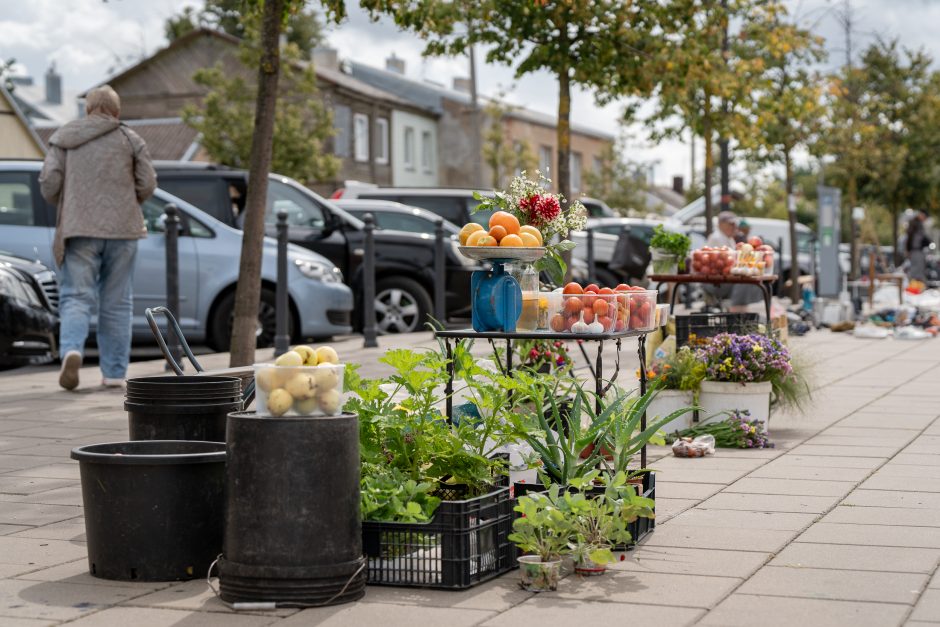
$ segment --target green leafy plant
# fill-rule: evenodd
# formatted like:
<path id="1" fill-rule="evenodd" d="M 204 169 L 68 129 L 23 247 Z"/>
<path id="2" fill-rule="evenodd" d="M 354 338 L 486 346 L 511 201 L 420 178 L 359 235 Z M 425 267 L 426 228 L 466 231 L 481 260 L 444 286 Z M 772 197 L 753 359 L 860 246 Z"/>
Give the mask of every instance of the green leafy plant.
<path id="1" fill-rule="evenodd" d="M 543 562 L 555 561 L 567 554 L 572 530 L 571 517 L 567 514 L 560 486 L 552 484 L 546 492 L 530 494 L 519 498 L 514 509 L 522 515 L 513 521 L 513 531 L 507 538 L 526 553 L 536 555 Z"/>
<path id="2" fill-rule="evenodd" d="M 683 270 L 685 266 L 685 261 L 691 247 L 691 239 L 687 236 L 683 234 L 666 231 L 662 225 L 657 225 L 654 229 L 649 245 L 651 249 L 658 249 L 667 254 L 676 255 L 679 266 L 679 270 Z"/>
<path id="3" fill-rule="evenodd" d="M 648 378 L 652 383 L 660 386 L 664 389 L 688 391 L 693 392 L 696 399 L 702 382 L 706 374 L 706 366 L 697 357 L 694 351 L 689 346 L 684 346 L 666 359 L 649 367 Z"/>
<path id="4" fill-rule="evenodd" d="M 398 470 L 380 465 L 364 469 L 360 487 L 361 515 L 364 520 L 416 523 L 429 522 L 441 500 L 430 493 L 437 487 L 429 482 L 418 482 L 405 476 Z"/>

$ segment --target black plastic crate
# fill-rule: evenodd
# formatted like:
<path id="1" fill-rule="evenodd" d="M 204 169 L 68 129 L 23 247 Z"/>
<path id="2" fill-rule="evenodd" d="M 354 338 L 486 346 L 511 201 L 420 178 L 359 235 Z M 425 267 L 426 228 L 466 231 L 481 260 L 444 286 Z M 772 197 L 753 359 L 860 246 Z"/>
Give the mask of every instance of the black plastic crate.
<path id="1" fill-rule="evenodd" d="M 639 518 L 628 525 L 628 531 L 631 533 L 632 541 L 630 545 L 614 547 L 617 550 L 623 550 L 632 549 L 637 543 L 654 530 L 655 526 L 655 518 Z M 513 486 L 513 497 L 517 498 L 529 493 L 543 491 L 546 489 L 541 484 L 515 483 Z M 642 496 L 655 500 L 655 472 L 649 472 L 643 475 L 643 491 Z M 598 488 L 598 493 L 602 492 Z"/>
<path id="2" fill-rule="evenodd" d="M 756 330 L 759 317 L 757 313 L 705 313 L 675 316 L 676 338 L 676 348 L 688 345 L 695 347 L 706 338 L 713 337 L 721 333 L 747 334 Z"/>
<path id="3" fill-rule="evenodd" d="M 501 487 L 483 496 L 462 500 L 442 500 L 430 523 L 407 523 L 363 521 L 362 526 L 364 552 L 367 556 L 368 584 L 451 589 L 465 589 L 486 581 L 515 568 L 515 547 L 508 539 L 512 526 L 514 504 L 508 487 Z M 457 498 L 465 491 L 458 487 L 448 487 L 439 493 L 440 498 Z"/>

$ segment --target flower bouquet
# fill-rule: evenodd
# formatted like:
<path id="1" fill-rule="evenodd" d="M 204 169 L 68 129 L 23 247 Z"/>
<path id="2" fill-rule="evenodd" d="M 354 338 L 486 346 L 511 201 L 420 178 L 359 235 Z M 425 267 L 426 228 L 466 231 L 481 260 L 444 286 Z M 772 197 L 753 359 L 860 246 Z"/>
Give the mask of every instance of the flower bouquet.
<path id="1" fill-rule="evenodd" d="M 537 271 L 545 271 L 553 282 L 559 285 L 563 284 L 567 266 L 561 256 L 563 252 L 573 249 L 575 244 L 566 238 L 570 231 L 583 229 L 586 223 L 586 210 L 579 200 L 566 204 L 563 196 L 545 191 L 551 182 L 536 169 L 537 180 L 528 179 L 525 171 L 513 178 L 507 191 L 497 191 L 491 198 L 475 191 L 474 198 L 480 203 L 475 210 L 490 212 L 503 211 L 515 217 L 520 225 L 534 227 L 541 236 L 541 243 L 546 247 L 546 254 L 533 264 Z"/>
<path id="2" fill-rule="evenodd" d="M 773 444 L 769 440 L 763 421 L 751 419 L 748 411 L 733 412 L 726 420 L 693 427 L 679 433 L 679 437 L 689 437 L 693 438 L 705 434 L 712 435 L 715 439 L 715 446 L 719 448 L 773 448 Z"/>

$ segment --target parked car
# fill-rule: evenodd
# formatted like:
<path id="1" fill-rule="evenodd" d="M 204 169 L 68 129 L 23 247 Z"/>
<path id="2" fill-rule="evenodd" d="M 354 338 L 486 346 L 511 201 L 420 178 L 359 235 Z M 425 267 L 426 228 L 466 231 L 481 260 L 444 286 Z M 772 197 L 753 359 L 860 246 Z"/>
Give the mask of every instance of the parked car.
<path id="1" fill-rule="evenodd" d="M 332 261 L 342 272 L 357 298 L 361 300 L 364 223 L 359 219 L 290 178 L 273 174 L 269 178 L 266 220 L 267 234 L 275 235 L 276 215 L 281 210 L 287 211 L 290 241 L 321 254 Z M 378 330 L 384 333 L 413 331 L 422 328 L 433 308 L 434 282 L 433 266 L 434 244 L 432 239 L 418 233 L 380 229 L 375 231 L 376 263 L 376 291 L 375 306 Z M 205 164 L 158 162 L 156 166 L 160 186 L 190 202 L 197 203 L 218 220 L 237 228 L 247 190 L 247 172 Z M 479 265 L 459 254 L 456 242 L 450 240 L 445 248 L 447 274 L 445 304 L 447 316 L 465 315 L 470 311 L 470 274 Z"/>
<path id="2" fill-rule="evenodd" d="M 0 252 L 0 369 L 55 359 L 57 355 L 58 319 L 57 314 L 58 294 L 54 274 L 41 264 Z"/>
<path id="3" fill-rule="evenodd" d="M 660 221 L 641 218 L 607 217 L 605 218 L 588 218 L 587 228 L 594 232 L 595 275 L 602 285 L 616 285 L 622 282 L 639 282 L 643 277 L 610 268 L 620 235 L 625 231 L 644 245 L 648 246 L 655 226 L 664 224 Z M 574 258 L 587 262 L 587 231 L 578 231 L 571 234 L 571 238 L 577 245 L 574 251 Z"/>
<path id="4" fill-rule="evenodd" d="M 133 280 L 134 299 L 133 336 L 135 341 L 153 340 L 144 315 L 144 309 L 166 304 L 165 273 L 164 207 L 171 202 L 179 206 L 181 221 L 179 242 L 180 294 L 180 324 L 189 343 L 206 342 L 216 350 L 228 350 L 241 244 L 241 232 L 159 188 L 142 206 L 148 237 L 140 240 Z M 341 271 L 323 256 L 296 246 L 289 246 L 288 274 L 291 336 L 296 339 L 321 338 L 349 332 L 353 299 L 351 291 L 344 285 Z M 53 268 L 52 240 L 55 222 L 55 208 L 44 201 L 39 193 L 38 180 L 41 161 L 0 161 L 0 247 L 21 256 L 37 259 Z M 261 304 L 259 308 L 258 343 L 262 346 L 272 344 L 275 327 L 276 241 L 266 237 L 263 252 Z M 18 216 L 15 221 L 6 219 L 11 214 Z"/>
<path id="5" fill-rule="evenodd" d="M 616 213 L 603 201 L 595 198 L 587 197 L 582 197 L 578 199 L 585 207 L 588 213 L 588 217 L 593 218 L 616 218 Z"/>
<path id="6" fill-rule="evenodd" d="M 480 203 L 474 197 L 474 190 L 453 188 L 429 188 L 383 187 L 373 184 L 347 180 L 346 186 L 335 191 L 331 198 L 338 200 L 358 199 L 387 200 L 425 209 L 461 227 L 469 222 L 488 223 L 491 212 L 473 212 Z M 482 192 L 489 195 L 493 192 Z"/>
<path id="7" fill-rule="evenodd" d="M 373 214 L 377 228 L 389 230 L 394 230 L 433 236 L 436 232 L 436 223 L 441 217 L 425 209 L 404 205 L 398 202 L 379 200 L 355 199 L 341 199 L 335 201 L 335 204 L 361 220 L 368 213 Z M 459 234 L 460 228 L 447 220 L 443 220 L 443 227 L 446 237 L 455 239 Z"/>

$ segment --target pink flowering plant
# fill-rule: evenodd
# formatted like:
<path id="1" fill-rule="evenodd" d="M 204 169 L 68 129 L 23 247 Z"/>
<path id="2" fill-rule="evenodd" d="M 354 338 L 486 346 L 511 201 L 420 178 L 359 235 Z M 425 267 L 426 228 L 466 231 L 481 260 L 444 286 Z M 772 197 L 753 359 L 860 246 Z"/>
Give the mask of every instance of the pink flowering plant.
<path id="1" fill-rule="evenodd" d="M 563 252 L 573 249 L 575 244 L 567 239 L 569 231 L 581 230 L 585 227 L 587 211 L 580 201 L 566 203 L 563 196 L 546 191 L 552 182 L 536 169 L 536 180 L 530 179 L 525 171 L 513 178 L 507 191 L 496 191 L 492 198 L 475 191 L 474 198 L 480 202 L 475 211 L 505 211 L 515 216 L 521 224 L 532 225 L 540 231 L 546 250 L 545 256 L 534 264 L 537 271 L 545 271 L 556 285 L 563 282 L 567 267 L 561 256 Z"/>
<path id="2" fill-rule="evenodd" d="M 695 437 L 705 434 L 711 434 L 715 439 L 715 446 L 719 448 L 772 448 L 773 444 L 769 441 L 764 422 L 759 420 L 751 420 L 748 410 L 731 412 L 730 417 L 725 420 L 692 427 L 679 433 L 679 437 Z"/>
<path id="3" fill-rule="evenodd" d="M 742 383 L 770 382 L 772 386 L 772 400 L 776 405 L 800 408 L 804 399 L 809 397 L 810 389 L 804 374 L 796 369 L 789 350 L 776 339 L 758 333 L 743 335 L 723 333 L 711 338 L 702 346 L 696 350 L 696 356 L 706 366 L 705 380 Z"/>

